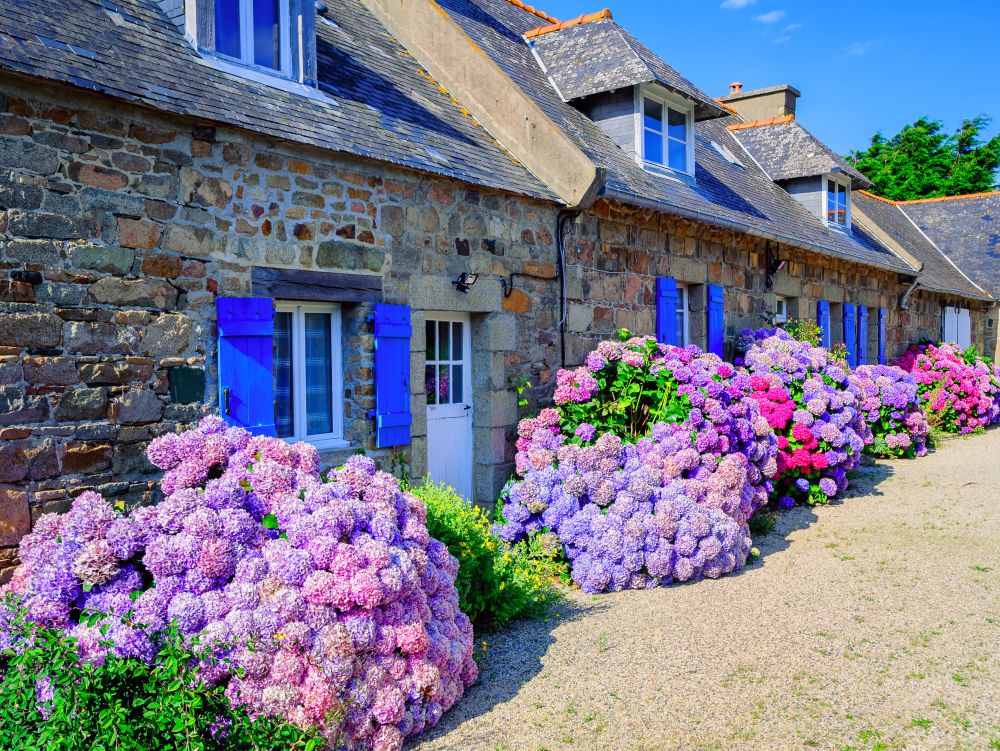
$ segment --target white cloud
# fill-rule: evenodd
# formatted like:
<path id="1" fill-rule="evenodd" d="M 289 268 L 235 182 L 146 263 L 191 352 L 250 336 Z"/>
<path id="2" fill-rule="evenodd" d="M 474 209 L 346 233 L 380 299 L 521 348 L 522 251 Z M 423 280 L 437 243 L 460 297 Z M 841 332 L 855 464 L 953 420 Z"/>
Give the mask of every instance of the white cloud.
<path id="1" fill-rule="evenodd" d="M 792 35 L 786 35 L 776 38 L 774 41 L 775 44 L 784 44 L 792 40 Z"/>
<path id="2" fill-rule="evenodd" d="M 768 24 L 775 23 L 786 17 L 787 13 L 783 10 L 775 10 L 754 16 L 754 20 L 758 22 Z"/>
<path id="3" fill-rule="evenodd" d="M 756 0 L 724 0 L 720 7 L 724 9 L 733 9 L 738 10 L 746 7 L 754 3 Z"/>
<path id="4" fill-rule="evenodd" d="M 848 57 L 860 57 L 865 55 L 873 49 L 876 43 L 873 41 L 856 41 L 844 48 L 843 51 Z"/>
<path id="5" fill-rule="evenodd" d="M 783 30 L 787 32 L 793 31 L 803 27 L 803 23 L 792 23 L 785 26 Z"/>

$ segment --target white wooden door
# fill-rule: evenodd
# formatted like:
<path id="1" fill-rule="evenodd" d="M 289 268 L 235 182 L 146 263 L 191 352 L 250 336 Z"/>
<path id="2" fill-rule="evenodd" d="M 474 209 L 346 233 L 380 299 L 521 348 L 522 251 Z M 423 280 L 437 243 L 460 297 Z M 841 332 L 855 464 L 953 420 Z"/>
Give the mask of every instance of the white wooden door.
<path id="1" fill-rule="evenodd" d="M 966 308 L 957 309 L 958 314 L 957 329 L 957 342 L 960 347 L 967 348 L 972 345 L 971 330 L 971 325 L 970 310 Z"/>
<path id="2" fill-rule="evenodd" d="M 944 342 L 957 343 L 958 337 L 958 309 L 951 306 L 944 307 L 944 313 L 942 331 L 942 339 Z"/>
<path id="3" fill-rule="evenodd" d="M 469 315 L 461 313 L 439 313 L 427 312 L 426 317 L 426 347 L 425 392 L 427 396 L 427 440 L 428 472 L 434 482 L 445 482 L 466 498 L 472 498 L 472 412 L 471 336 Z"/>

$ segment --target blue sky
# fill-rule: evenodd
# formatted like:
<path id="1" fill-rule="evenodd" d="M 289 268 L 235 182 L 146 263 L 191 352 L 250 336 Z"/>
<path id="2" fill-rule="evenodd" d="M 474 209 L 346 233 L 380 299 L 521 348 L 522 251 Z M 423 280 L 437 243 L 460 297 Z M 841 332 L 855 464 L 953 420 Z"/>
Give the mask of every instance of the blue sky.
<path id="1" fill-rule="evenodd" d="M 943 121 L 951 133 L 963 118 L 986 113 L 994 118 L 989 134 L 1000 132 L 1000 61 L 997 56 L 1000 3 L 977 0 L 928 1 L 844 0 L 837 2 L 762 0 L 610 0 L 614 18 L 695 84 L 714 97 L 728 92 L 728 83 L 739 79 L 747 90 L 787 82 L 802 91 L 797 114 L 802 123 L 839 153 L 866 147 L 876 129 L 890 135 L 922 115 Z M 534 0 L 535 6 L 563 20 L 603 9 L 609 0 Z"/>

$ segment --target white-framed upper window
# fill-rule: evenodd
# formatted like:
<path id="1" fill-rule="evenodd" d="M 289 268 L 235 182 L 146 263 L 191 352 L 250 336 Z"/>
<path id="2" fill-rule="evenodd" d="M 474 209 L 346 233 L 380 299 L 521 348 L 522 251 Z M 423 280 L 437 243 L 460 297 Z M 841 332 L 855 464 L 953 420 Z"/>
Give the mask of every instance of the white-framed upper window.
<path id="1" fill-rule="evenodd" d="M 334 304 L 277 301 L 274 334 L 275 420 L 277 436 L 291 441 L 303 440 L 314 444 L 319 448 L 333 448 L 347 445 L 343 438 L 341 322 L 340 307 Z"/>
<path id="2" fill-rule="evenodd" d="M 677 283 L 677 288 L 676 329 L 676 338 L 677 346 L 684 347 L 691 343 L 689 323 L 689 287 L 685 284 Z"/>
<path id="3" fill-rule="evenodd" d="M 780 296 L 776 296 L 774 320 L 776 324 L 785 323 L 788 319 L 788 309 L 787 298 Z"/>
<path id="4" fill-rule="evenodd" d="M 290 75 L 291 65 L 289 27 L 289 0 L 214 0 L 215 51 L 217 55 L 234 61 L 246 66 L 285 76 Z"/>
<path id="5" fill-rule="evenodd" d="M 637 91 L 637 109 L 642 162 L 645 166 L 662 167 L 681 173 L 694 174 L 694 127 L 692 106 L 661 92 L 639 87 Z"/>
<path id="6" fill-rule="evenodd" d="M 826 185 L 826 221 L 828 225 L 844 227 L 849 227 L 851 222 L 850 205 L 850 185 L 832 177 L 827 177 L 825 181 Z"/>

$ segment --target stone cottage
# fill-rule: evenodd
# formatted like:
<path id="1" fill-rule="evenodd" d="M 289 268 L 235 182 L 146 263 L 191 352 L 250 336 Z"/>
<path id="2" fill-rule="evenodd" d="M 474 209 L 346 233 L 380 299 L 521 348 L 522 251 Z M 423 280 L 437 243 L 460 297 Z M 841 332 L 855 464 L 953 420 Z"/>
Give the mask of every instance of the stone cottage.
<path id="1" fill-rule="evenodd" d="M 846 341 L 857 359 L 891 358 L 911 340 L 938 336 L 942 306 L 969 308 L 972 337 L 980 337 L 989 296 L 932 282 L 915 250 L 851 212 L 852 191 L 867 183 L 832 156 L 795 174 L 773 173 L 755 157 L 751 135 L 776 105 L 767 94 L 713 100 L 602 13 L 565 24 L 513 0 L 348 0 L 329 4 L 281 0 L 277 17 L 254 18 L 254 2 L 238 0 L 238 20 L 218 17 L 208 0 L 70 0 L 54 12 L 46 0 L 0 0 L 0 574 L 10 566 L 16 543 L 39 514 L 63 509 L 84 488 L 133 504 L 154 501 L 154 473 L 143 455 L 150 439 L 211 413 L 281 437 L 314 441 L 330 463 L 358 449 L 376 453 L 388 469 L 447 480 L 478 501 L 490 503 L 511 473 L 511 436 L 518 417 L 516 386 L 530 380 L 533 404 L 544 398 L 559 367 L 576 364 L 593 344 L 621 327 L 723 352 L 736 330 L 789 317 L 820 317 L 832 341 Z M 830 203 L 804 200 L 793 181 L 813 177 L 842 186 Z"/>

